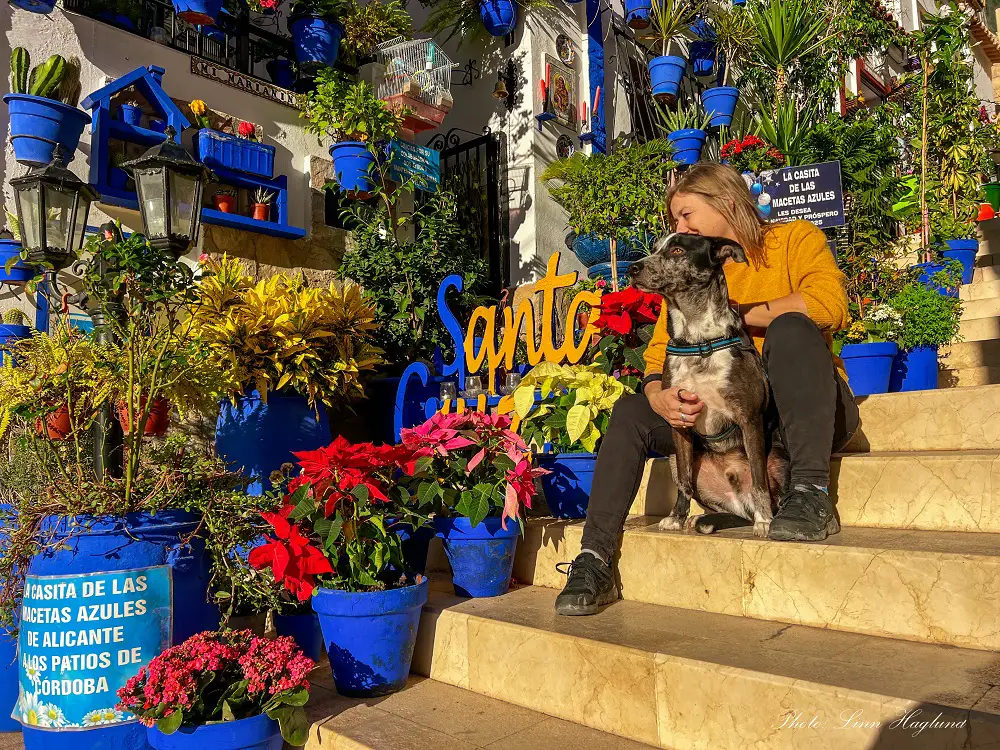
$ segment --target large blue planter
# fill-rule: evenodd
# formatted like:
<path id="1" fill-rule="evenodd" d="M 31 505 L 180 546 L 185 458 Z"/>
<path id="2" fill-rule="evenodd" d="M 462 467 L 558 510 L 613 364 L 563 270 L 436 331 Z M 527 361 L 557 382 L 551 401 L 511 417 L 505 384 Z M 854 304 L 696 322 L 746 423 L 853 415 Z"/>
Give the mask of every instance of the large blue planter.
<path id="1" fill-rule="evenodd" d="M 173 0 L 173 5 L 176 15 L 183 20 L 194 25 L 209 25 L 214 23 L 221 13 L 224 4 L 223 0 Z"/>
<path id="2" fill-rule="evenodd" d="M 734 87 L 726 87 L 720 86 L 704 90 L 701 94 L 702 105 L 704 110 L 711 118 L 710 127 L 730 126 L 732 121 L 739 95 L 739 90 Z"/>
<path id="3" fill-rule="evenodd" d="M 517 22 L 517 7 L 512 0 L 478 0 L 477 5 L 479 14 L 484 26 L 489 34 L 496 37 L 505 36 L 513 31 Z"/>
<path id="4" fill-rule="evenodd" d="M 594 280 L 602 279 L 610 283 L 612 279 L 611 263 L 600 263 L 587 268 L 587 274 L 589 279 Z M 626 286 L 630 283 L 629 276 L 629 269 L 634 261 L 618 261 L 617 266 L 617 273 L 620 286 Z"/>
<path id="5" fill-rule="evenodd" d="M 10 138 L 13 146 L 15 158 L 18 162 L 31 166 L 45 166 L 51 162 L 56 143 L 61 146 L 64 164 L 72 161 L 84 127 L 91 122 L 90 115 L 76 108 L 52 99 L 24 94 L 6 94 L 2 100 L 9 106 Z"/>
<path id="6" fill-rule="evenodd" d="M 188 539 L 199 524 L 197 517 L 184 511 L 162 511 L 155 516 L 144 513 L 129 514 L 123 517 L 77 517 L 75 528 L 67 518 L 48 517 L 41 522 L 45 531 L 53 534 L 53 543 L 30 559 L 29 575 L 63 577 L 67 575 L 123 571 L 169 564 L 172 572 L 172 644 L 178 644 L 197 632 L 218 629 L 220 612 L 206 600 L 210 573 L 204 542 L 196 538 Z M 137 722 L 85 730 L 52 731 L 23 727 L 23 737 L 26 750 L 142 750 L 147 747 L 145 728 Z M 112 694 L 125 682 L 120 685 L 111 685 Z"/>
<path id="7" fill-rule="evenodd" d="M 490 597 L 505 594 L 509 587 L 517 541 L 520 533 L 519 524 L 511 519 L 507 521 L 507 530 L 502 529 L 500 517 L 488 517 L 473 529 L 468 518 L 463 517 L 435 518 L 434 525 L 437 536 L 442 538 L 445 552 L 452 569 L 454 590 L 458 596 L 471 597 Z"/>
<path id="8" fill-rule="evenodd" d="M 946 241 L 948 249 L 943 251 L 942 255 L 947 258 L 957 260 L 961 262 L 963 267 L 962 284 L 969 284 L 973 281 L 975 266 L 975 259 L 977 255 L 979 246 L 979 240 L 974 239 L 955 239 Z"/>
<path id="9" fill-rule="evenodd" d="M 429 545 L 435 534 L 434 528 L 425 525 L 415 529 L 409 524 L 399 523 L 393 526 L 401 541 L 402 551 L 407 573 L 424 575 L 426 569 L 426 565 L 429 549 Z"/>
<path id="10" fill-rule="evenodd" d="M 899 350 L 894 358 L 889 383 L 889 392 L 898 392 L 936 389 L 938 385 L 938 348 L 934 346 L 922 346 L 907 350 Z"/>
<path id="11" fill-rule="evenodd" d="M 606 238 L 599 238 L 593 235 L 577 235 L 572 241 L 572 250 L 581 263 L 588 267 L 603 263 L 610 262 L 611 258 L 610 240 Z M 635 237 L 626 242 L 618 241 L 616 245 L 616 253 L 618 261 L 633 261 L 638 260 L 646 256 L 654 238 L 647 234 L 645 238 Z"/>
<path id="12" fill-rule="evenodd" d="M 299 65 L 311 69 L 323 67 L 332 67 L 336 62 L 339 52 L 339 47 L 345 33 L 342 25 L 334 19 L 311 15 L 303 15 L 291 18 L 288 25 L 293 41 L 297 61 Z"/>
<path id="13" fill-rule="evenodd" d="M 428 599 L 428 579 L 424 578 L 419 584 L 383 591 L 355 593 L 318 588 L 312 599 L 313 608 L 318 616 L 337 691 L 345 696 L 366 697 L 384 695 L 401 689 L 405 684 L 410 669 L 422 607 Z"/>
<path id="14" fill-rule="evenodd" d="M 5 269 L 10 257 L 19 256 L 22 248 L 19 241 L 7 239 L 0 239 L 0 283 L 22 283 L 31 279 L 34 275 L 33 270 L 19 260 L 14 265 L 8 273 Z"/>
<path id="15" fill-rule="evenodd" d="M 35 13 L 44 14 L 50 13 L 55 8 L 55 0 L 10 0 L 10 4 L 20 9 Z"/>
<path id="16" fill-rule="evenodd" d="M 658 56 L 649 61 L 648 66 L 651 82 L 653 96 L 658 98 L 669 97 L 676 97 L 679 90 L 679 86 L 687 66 L 687 62 L 685 58 L 677 56 Z"/>
<path id="17" fill-rule="evenodd" d="M 551 473 L 542 476 L 541 481 L 546 501 L 553 516 L 558 518 L 575 519 L 585 518 L 589 502 L 597 453 L 564 453 L 562 454 L 542 454 L 537 457 L 538 465 Z"/>
<path id="18" fill-rule="evenodd" d="M 959 288 L 957 287 L 950 289 L 941 286 L 931 281 L 932 276 L 937 273 L 944 270 L 944 264 L 939 262 L 926 262 L 911 266 L 919 270 L 918 281 L 930 288 L 935 290 L 940 294 L 947 296 L 955 297 L 959 297 Z"/>
<path id="19" fill-rule="evenodd" d="M 240 468 L 252 480 L 248 488 L 248 494 L 259 495 L 271 489 L 270 475 L 285 463 L 296 461 L 293 452 L 315 450 L 331 443 L 331 432 L 325 408 L 318 404 L 319 417 L 304 397 L 295 394 L 289 395 L 269 394 L 265 405 L 256 390 L 249 395 L 240 397 L 235 407 L 230 401 L 223 402 L 217 423 L 215 445 L 217 454 L 235 468 Z"/>
<path id="20" fill-rule="evenodd" d="M 157 750 L 282 750 L 283 743 L 278 722 L 269 718 L 265 713 L 250 718 L 193 727 L 183 726 L 170 735 L 163 734 L 155 726 L 146 729 L 148 744 Z"/>
<path id="21" fill-rule="evenodd" d="M 673 144 L 675 151 L 672 158 L 681 164 L 691 165 L 698 161 L 706 139 L 705 131 L 698 129 L 683 129 L 669 133 L 667 139 Z"/>
<path id="22" fill-rule="evenodd" d="M 269 179 L 273 177 L 276 147 L 242 138 L 210 129 L 201 129 L 194 136 L 195 157 L 210 167 L 220 167 Z"/>
<path id="23" fill-rule="evenodd" d="M 293 87 L 295 83 L 295 74 L 290 60 L 280 58 L 276 58 L 267 62 L 265 67 L 269 76 L 274 84 L 280 87 L 289 89 Z"/>
<path id="24" fill-rule="evenodd" d="M 276 631 L 279 636 L 289 636 L 293 638 L 305 654 L 315 662 L 319 662 L 322 656 L 323 637 L 317 616 L 313 611 L 306 614 L 286 615 L 275 615 L 274 622 Z"/>
<path id="25" fill-rule="evenodd" d="M 714 69 L 715 55 L 715 43 L 710 41 L 701 40 L 690 43 L 689 54 L 694 75 L 702 77 L 711 75 Z"/>
<path id="26" fill-rule="evenodd" d="M 337 182 L 341 189 L 349 194 L 361 193 L 366 194 L 373 190 L 374 186 L 370 176 L 375 164 L 375 156 L 368 148 L 365 143 L 359 142 L 345 141 L 337 143 L 330 147 L 330 153 L 333 160 L 335 176 Z"/>
<path id="27" fill-rule="evenodd" d="M 843 360 L 852 392 L 857 396 L 885 393 L 889 390 L 890 373 L 895 355 L 899 351 L 896 342 L 879 342 L 875 343 L 845 344 L 840 355 Z"/>
<path id="28" fill-rule="evenodd" d="M 625 0 L 624 4 L 625 18 L 627 23 L 631 28 L 639 30 L 645 29 L 649 27 L 650 23 L 651 0 Z"/>

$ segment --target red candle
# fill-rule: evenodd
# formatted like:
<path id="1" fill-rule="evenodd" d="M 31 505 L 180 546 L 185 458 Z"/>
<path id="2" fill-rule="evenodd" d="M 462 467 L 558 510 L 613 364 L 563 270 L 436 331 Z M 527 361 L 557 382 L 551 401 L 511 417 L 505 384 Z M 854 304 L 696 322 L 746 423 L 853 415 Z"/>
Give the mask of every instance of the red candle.
<path id="1" fill-rule="evenodd" d="M 592 115 L 596 117 L 598 113 L 598 110 L 601 92 L 601 88 L 602 87 L 598 86 L 595 93 L 595 97 Z"/>

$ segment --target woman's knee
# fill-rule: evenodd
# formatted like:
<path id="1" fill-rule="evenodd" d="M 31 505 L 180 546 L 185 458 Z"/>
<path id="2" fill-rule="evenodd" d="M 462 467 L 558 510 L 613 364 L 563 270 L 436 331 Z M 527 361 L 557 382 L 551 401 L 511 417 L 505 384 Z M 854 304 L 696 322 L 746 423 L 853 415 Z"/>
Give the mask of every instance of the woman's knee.
<path id="1" fill-rule="evenodd" d="M 766 331 L 764 343 L 764 357 L 776 349 L 787 349 L 793 351 L 799 351 L 801 347 L 816 343 L 826 348 L 825 340 L 819 327 L 805 314 L 798 312 L 786 312 L 774 319 L 769 325 Z"/>
<path id="2" fill-rule="evenodd" d="M 644 422 L 651 409 L 648 400 L 644 394 L 630 394 L 620 397 L 613 407 L 609 424 L 609 430 L 617 428 L 629 428 Z"/>

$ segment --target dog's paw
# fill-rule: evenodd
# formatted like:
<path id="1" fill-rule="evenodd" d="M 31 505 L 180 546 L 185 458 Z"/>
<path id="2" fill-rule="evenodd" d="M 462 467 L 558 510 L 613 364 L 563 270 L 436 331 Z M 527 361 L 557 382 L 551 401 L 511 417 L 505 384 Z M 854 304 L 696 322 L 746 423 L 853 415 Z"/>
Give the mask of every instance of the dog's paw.
<path id="1" fill-rule="evenodd" d="M 767 538 L 771 521 L 758 521 L 754 523 L 754 536 L 758 538 Z"/>
<path id="2" fill-rule="evenodd" d="M 658 529 L 663 531 L 674 530 L 674 531 L 683 529 L 685 526 L 686 519 L 673 516 L 666 516 L 658 522 Z"/>
<path id="3" fill-rule="evenodd" d="M 686 531 L 692 531 L 696 529 L 696 526 L 699 520 L 702 519 L 704 514 L 689 515 L 685 522 L 684 527 Z"/>

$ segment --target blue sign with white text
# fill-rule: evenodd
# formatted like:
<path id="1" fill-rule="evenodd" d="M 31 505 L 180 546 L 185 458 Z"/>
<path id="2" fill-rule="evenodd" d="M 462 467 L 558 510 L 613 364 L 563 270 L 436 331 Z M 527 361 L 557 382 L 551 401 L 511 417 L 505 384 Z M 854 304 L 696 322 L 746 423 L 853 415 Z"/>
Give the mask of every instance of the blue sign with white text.
<path id="1" fill-rule="evenodd" d="M 804 219 L 823 229 L 846 224 L 840 166 L 840 161 L 828 162 L 762 171 L 750 188 L 758 203 L 758 210 L 772 221 L 781 222 Z"/>
<path id="2" fill-rule="evenodd" d="M 417 187 L 428 192 L 436 191 L 440 181 L 440 152 L 434 149 L 396 139 L 391 142 L 392 158 L 390 165 L 390 176 L 394 181 L 403 182 L 411 178 L 415 178 L 417 182 Z"/>
<path id="3" fill-rule="evenodd" d="M 171 645 L 172 581 L 169 565 L 123 571 L 62 576 L 26 576 L 18 642 L 19 698 L 12 717 L 34 728 L 57 730 L 87 729 L 135 720 L 132 714 L 116 710 L 117 690 L 153 658 Z"/>

